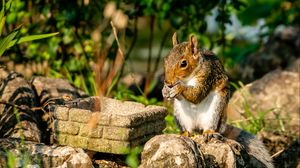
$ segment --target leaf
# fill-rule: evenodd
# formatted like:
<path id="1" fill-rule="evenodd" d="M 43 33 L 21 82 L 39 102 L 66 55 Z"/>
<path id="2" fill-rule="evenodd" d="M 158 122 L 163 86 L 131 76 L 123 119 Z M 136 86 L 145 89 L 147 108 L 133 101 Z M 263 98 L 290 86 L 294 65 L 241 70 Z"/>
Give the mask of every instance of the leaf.
<path id="1" fill-rule="evenodd" d="M 0 16 L 1 22 L 3 17 L 4 17 L 5 11 L 5 0 L 2 0 L 2 8 L 0 14 Z"/>
<path id="2" fill-rule="evenodd" d="M 1 17 L 0 15 L 1 22 L 0 20 L 0 37 L 2 35 L 2 31 L 5 23 L 6 17 L 5 16 Z"/>
<path id="3" fill-rule="evenodd" d="M 5 5 L 6 5 L 5 8 L 6 11 L 5 12 L 9 10 L 10 10 L 10 9 L 12 5 L 12 1 L 14 0 L 8 0 Z"/>
<path id="4" fill-rule="evenodd" d="M 59 34 L 59 32 L 55 32 L 55 33 L 44 34 L 36 35 L 31 35 L 19 38 L 19 39 L 14 40 L 10 42 L 8 48 L 9 48 L 15 45 L 15 44 L 19 44 L 25 42 L 36 40 L 42 39 L 54 36 L 58 34 Z"/>
<path id="5" fill-rule="evenodd" d="M 2 55 L 6 50 L 6 49 L 10 47 L 10 44 L 19 32 L 19 28 L 18 30 L 16 30 L 11 33 L 2 39 L 0 39 L 0 56 L 2 56 Z"/>
<path id="6" fill-rule="evenodd" d="M 6 3 L 5 5 L 5 0 L 2 0 L 2 6 L 0 14 L 0 37 L 2 33 L 2 32 L 5 22 L 6 18 L 5 13 L 5 9 Z"/>
<path id="7" fill-rule="evenodd" d="M 111 92 L 113 88 L 114 88 L 118 81 L 120 77 L 120 74 L 122 73 L 118 73 L 114 78 L 112 82 L 107 91 L 106 96 L 110 96 L 109 95 Z"/>

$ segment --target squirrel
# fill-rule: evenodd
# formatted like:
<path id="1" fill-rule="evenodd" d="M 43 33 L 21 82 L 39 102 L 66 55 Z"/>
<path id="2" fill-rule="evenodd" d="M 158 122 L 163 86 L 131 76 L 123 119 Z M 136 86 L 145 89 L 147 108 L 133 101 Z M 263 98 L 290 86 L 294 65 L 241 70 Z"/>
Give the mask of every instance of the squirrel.
<path id="1" fill-rule="evenodd" d="M 221 139 L 224 137 L 237 141 L 245 148 L 248 154 L 253 156 L 257 160 L 264 164 L 268 168 L 273 168 L 272 160 L 268 152 L 261 141 L 257 140 L 254 135 L 251 134 L 236 127 L 226 124 L 227 119 L 226 110 L 230 96 L 229 81 L 223 66 L 214 53 L 210 51 L 199 49 L 197 40 L 194 35 L 191 35 L 188 42 L 179 43 L 176 32 L 175 32 L 172 38 L 173 47 L 168 55 L 164 59 L 164 67 L 165 75 L 164 86 L 162 90 L 163 97 L 170 99 L 174 99 L 173 105 L 174 111 L 174 118 L 176 125 L 180 128 L 181 132 L 191 134 L 191 133 L 200 132 L 208 139 L 214 138 Z"/>

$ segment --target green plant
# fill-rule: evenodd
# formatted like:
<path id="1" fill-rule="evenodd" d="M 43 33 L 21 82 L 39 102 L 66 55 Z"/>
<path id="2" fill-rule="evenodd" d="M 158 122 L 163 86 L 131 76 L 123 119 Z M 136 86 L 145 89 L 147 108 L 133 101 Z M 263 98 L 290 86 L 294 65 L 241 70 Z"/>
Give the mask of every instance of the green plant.
<path id="1" fill-rule="evenodd" d="M 220 14 L 217 19 L 218 23 L 224 25 L 229 23 L 229 15 L 233 8 L 238 10 L 242 4 L 240 0 L 228 1 L 190 1 L 186 2 L 181 0 L 155 1 L 150 0 L 134 1 L 121 1 L 117 0 L 109 2 L 105 1 L 87 1 L 77 0 L 70 2 L 66 0 L 60 1 L 54 0 L 52 4 L 44 0 L 36 1 L 31 0 L 27 1 L 15 0 L 15 4 L 11 11 L 9 22 L 11 24 L 18 24 L 18 20 L 23 20 L 26 27 L 21 29 L 22 34 L 26 34 L 40 31 L 47 32 L 55 30 L 60 32 L 62 36 L 52 38 L 48 41 L 19 46 L 13 48 L 14 52 L 10 53 L 10 58 L 18 63 L 23 61 L 19 58 L 24 58 L 28 61 L 32 61 L 36 62 L 47 61 L 50 68 L 50 76 L 59 77 L 66 77 L 74 84 L 80 87 L 90 94 L 99 94 L 99 87 L 104 84 L 111 87 L 101 87 L 106 92 L 104 88 L 109 88 L 109 94 L 112 90 L 116 89 L 120 79 L 124 73 L 125 62 L 131 58 L 132 52 L 135 47 L 140 47 L 140 41 L 148 47 L 147 65 L 144 69 L 148 72 L 145 88 L 141 88 L 146 96 L 150 92 L 154 74 L 158 69 L 163 54 L 163 50 L 168 44 L 168 40 L 172 31 L 181 31 L 181 39 L 185 38 L 191 33 L 201 34 L 202 41 L 209 41 L 212 46 L 219 38 L 216 36 L 209 35 L 209 39 L 204 33 L 206 30 L 207 25 L 205 17 L 210 14 L 212 9 L 216 8 L 220 8 Z M 120 38 L 119 45 L 112 34 L 113 30 L 109 25 L 110 21 L 116 22 L 117 14 L 124 19 L 118 19 L 117 25 L 122 22 L 124 26 L 117 26 L 117 33 Z M 138 24 L 142 17 L 149 17 L 149 28 L 145 31 L 138 30 Z M 106 69 L 101 70 L 105 63 L 117 70 L 121 67 L 117 74 L 113 71 L 106 77 Z M 119 49 L 123 50 L 123 61 L 116 62 Z M 153 50 L 159 44 L 157 55 Z M 6 30 L 12 30 L 7 25 Z M 104 79 L 109 79 L 106 83 Z M 223 25 L 222 30 L 226 28 Z M 115 64 L 119 62 L 121 65 Z M 116 82 L 112 85 L 112 81 Z M 106 93 L 102 95 L 110 95 Z"/>
<path id="2" fill-rule="evenodd" d="M 148 98 L 144 93 L 141 88 L 137 85 L 136 86 L 136 87 L 140 93 L 141 94 L 136 94 L 131 90 L 130 90 L 126 87 L 123 85 L 119 85 L 118 87 L 113 93 L 114 98 L 118 99 L 119 100 L 126 100 L 135 101 L 141 103 L 145 105 L 162 105 L 162 102 L 158 101 L 157 98 L 153 97 L 154 98 Z"/>
<path id="3" fill-rule="evenodd" d="M 282 121 L 278 116 L 274 119 L 266 118 L 267 114 L 275 111 L 276 109 L 275 108 L 271 108 L 266 110 L 261 110 L 256 107 L 252 107 L 254 106 L 250 103 L 253 103 L 253 96 L 246 90 L 241 90 L 241 88 L 245 88 L 244 84 L 242 82 L 238 82 L 238 84 L 231 82 L 231 85 L 241 94 L 242 98 L 242 108 L 244 112 L 242 115 L 243 115 L 244 119 L 239 120 L 230 122 L 241 128 L 251 133 L 255 134 L 260 131 L 264 129 L 268 129 L 272 126 L 266 124 L 266 122 L 268 122 L 271 120 L 275 120 L 278 124 L 280 126 L 276 126 L 276 129 L 281 130 L 279 129 L 284 130 L 284 127 Z M 274 125 L 275 124 L 271 125 L 274 126 Z"/>
<path id="4" fill-rule="evenodd" d="M 165 133 L 163 134 L 168 134 L 173 133 L 171 134 L 176 134 L 180 133 L 180 131 L 176 125 L 174 121 L 174 115 L 170 114 L 168 114 L 165 118 L 166 123 L 166 127 L 163 132 Z"/>
<path id="5" fill-rule="evenodd" d="M 137 168 L 139 166 L 140 162 L 140 158 L 139 158 L 142 151 L 142 148 L 140 147 L 135 147 L 133 148 L 132 148 L 128 150 L 128 154 L 125 161 L 128 166 L 132 168 Z"/>
<path id="6" fill-rule="evenodd" d="M 7 159 L 7 165 L 5 165 L 9 168 L 21 167 L 24 168 L 26 167 L 33 162 L 32 159 L 32 158 L 27 150 L 24 146 L 25 146 L 25 141 L 22 128 L 21 126 L 18 126 L 20 134 L 20 143 L 17 143 L 16 147 L 15 148 L 20 152 L 18 152 L 15 154 L 10 151 L 6 149 L 5 151 Z M 20 125 L 21 121 L 20 120 L 20 114 L 17 108 L 14 108 L 14 115 L 16 119 L 18 125 Z"/>
<path id="7" fill-rule="evenodd" d="M 300 20 L 300 16 L 298 11 L 300 10 L 300 2 L 296 0 L 284 0 L 286 1 L 278 0 L 259 0 L 255 1 L 245 1 L 247 8 L 244 9 L 238 12 L 238 16 L 243 25 L 251 25 L 256 23 L 258 19 L 259 19 L 263 18 L 266 22 L 266 26 L 270 28 L 269 32 L 271 32 L 279 25 L 296 25 L 298 24 Z M 254 10 L 257 12 L 251 12 L 250 14 L 250 11 L 254 11 Z"/>
<path id="8" fill-rule="evenodd" d="M 18 36 L 20 33 L 22 25 L 19 26 L 7 35 L 3 37 L 2 34 L 4 26 L 6 20 L 6 16 L 8 12 L 11 7 L 13 0 L 9 0 L 6 4 L 5 1 L 6 0 L 2 0 L 2 6 L 0 16 L 0 21 L 1 19 L 0 26 L 0 56 L 2 56 L 5 51 L 15 45 L 18 44 L 35 40 L 46 38 L 59 34 L 57 33 L 44 34 L 34 35 L 30 35 L 22 37 Z"/>

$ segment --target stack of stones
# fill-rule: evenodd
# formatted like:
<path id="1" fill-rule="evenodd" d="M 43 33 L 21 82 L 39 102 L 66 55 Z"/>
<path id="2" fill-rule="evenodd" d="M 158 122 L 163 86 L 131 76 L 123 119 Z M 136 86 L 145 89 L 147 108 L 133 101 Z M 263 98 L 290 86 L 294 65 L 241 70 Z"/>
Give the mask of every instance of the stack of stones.
<path id="1" fill-rule="evenodd" d="M 119 154 L 125 154 L 129 151 L 127 149 L 144 144 L 148 140 L 159 133 L 160 135 L 165 127 L 165 121 L 164 119 L 167 114 L 165 107 L 155 106 L 145 106 L 139 103 L 127 101 L 121 101 L 109 98 L 91 97 L 87 98 L 81 99 L 71 102 L 70 102 L 63 106 L 56 106 L 54 111 L 55 119 L 54 123 L 55 139 L 58 144 L 72 146 L 99 152 Z"/>

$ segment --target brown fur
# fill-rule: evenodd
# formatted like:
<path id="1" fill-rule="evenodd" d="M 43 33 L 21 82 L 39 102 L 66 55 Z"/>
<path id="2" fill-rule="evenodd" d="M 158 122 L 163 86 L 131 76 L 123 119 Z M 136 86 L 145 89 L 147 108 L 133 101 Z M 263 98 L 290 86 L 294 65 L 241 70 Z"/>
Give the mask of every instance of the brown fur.
<path id="1" fill-rule="evenodd" d="M 165 77 L 165 85 L 170 88 L 175 89 L 178 95 L 182 95 L 185 99 L 195 104 L 199 103 L 213 90 L 217 91 L 223 99 L 222 103 L 217 107 L 220 112 L 218 116 L 214 116 L 215 120 L 215 125 L 212 129 L 217 132 L 221 131 L 222 132 L 227 119 L 225 109 L 228 102 L 229 94 L 228 82 L 228 78 L 225 73 L 223 66 L 217 58 L 212 52 L 198 49 L 198 43 L 195 37 L 193 35 L 189 40 L 189 42 L 185 42 L 178 44 L 177 36 L 178 35 L 174 34 L 173 39 L 173 48 L 168 56 L 164 59 Z M 196 86 L 190 86 L 185 83 L 192 78 L 196 78 L 197 82 Z M 179 67 L 183 60 L 187 61 L 187 67 Z"/>
<path id="2" fill-rule="evenodd" d="M 165 84 L 162 92 L 164 97 L 171 98 L 177 97 L 179 100 L 181 96 L 191 103 L 198 104 L 212 91 L 216 92 L 221 96 L 221 100 L 217 107 L 217 113 L 213 114 L 213 126 L 207 130 L 203 130 L 203 134 L 210 134 L 219 133 L 228 138 L 235 140 L 244 145 L 248 153 L 252 155 L 268 167 L 272 167 L 271 158 L 261 142 L 257 140 L 252 135 L 231 126 L 226 125 L 227 118 L 226 113 L 227 106 L 230 94 L 228 83 L 228 78 L 221 63 L 212 52 L 198 49 L 198 44 L 197 39 L 193 36 L 190 37 L 188 42 L 178 43 L 177 34 L 175 33 L 172 38 L 173 44 L 173 48 L 164 60 L 165 78 Z M 186 83 L 192 79 L 195 79 L 195 85 L 189 85 Z M 183 61 L 186 61 L 186 67 L 181 64 L 185 65 Z M 179 126 L 181 127 L 179 122 Z"/>

